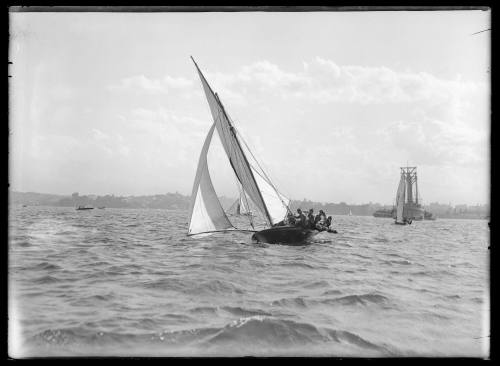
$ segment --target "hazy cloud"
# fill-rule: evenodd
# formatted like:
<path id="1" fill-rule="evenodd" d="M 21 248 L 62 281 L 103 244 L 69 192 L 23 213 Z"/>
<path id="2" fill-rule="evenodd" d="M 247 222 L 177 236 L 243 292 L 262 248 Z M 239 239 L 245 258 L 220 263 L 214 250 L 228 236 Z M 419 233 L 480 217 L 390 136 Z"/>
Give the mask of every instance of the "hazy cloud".
<path id="1" fill-rule="evenodd" d="M 440 79 L 430 74 L 421 72 L 415 73 L 394 71 L 386 67 L 347 65 L 338 65 L 334 61 L 317 57 L 311 61 L 303 62 L 303 69 L 295 72 L 288 72 L 283 70 L 278 66 L 268 61 L 262 61 L 241 67 L 239 71 L 233 74 L 223 73 L 207 73 L 210 79 L 226 93 L 228 89 L 233 94 L 239 94 L 247 96 L 256 96 L 262 93 L 275 95 L 285 99 L 300 98 L 319 103 L 344 102 L 365 104 L 425 102 L 435 105 L 452 102 L 468 93 L 475 93 L 486 85 L 458 80 L 448 80 Z"/>
<path id="2" fill-rule="evenodd" d="M 118 83 L 107 86 L 110 91 L 122 91 L 131 92 L 139 94 L 143 93 L 150 94 L 158 94 L 167 93 L 172 90 L 181 90 L 191 88 L 193 84 L 192 80 L 190 80 L 180 77 L 174 77 L 167 75 L 165 77 L 158 79 L 149 78 L 144 75 L 137 75 L 121 79 Z"/>
<path id="3" fill-rule="evenodd" d="M 489 32 L 469 38 L 464 34 L 490 22 L 486 12 L 442 12 L 439 22 L 422 23 L 411 13 L 395 17 L 386 12 L 367 15 L 378 31 L 369 34 L 356 22 L 334 22 L 327 14 L 303 16 L 299 13 L 278 15 L 241 14 L 236 18 L 210 14 L 159 14 L 153 17 L 142 14 L 13 13 L 10 78 L 9 157 L 12 164 L 11 186 L 15 189 L 63 193 L 77 190 L 92 193 L 152 194 L 177 191 L 189 195 L 202 143 L 213 121 L 198 75 L 188 57 L 195 49 L 198 62 L 211 86 L 216 90 L 237 127 L 275 182 L 289 197 L 351 202 L 376 201 L 387 203 L 394 199 L 398 170 L 406 161 L 419 167 L 421 193 L 428 199 L 482 201 L 488 186 L 489 110 Z M 215 133 L 209 162 L 221 169 L 231 169 Z M 211 172 L 218 193 L 228 195 L 231 171 Z M 403 20 L 410 25 L 404 32 L 394 32 Z M 331 15 L 356 19 L 356 14 Z M 273 32 L 278 27 L 287 32 Z"/>

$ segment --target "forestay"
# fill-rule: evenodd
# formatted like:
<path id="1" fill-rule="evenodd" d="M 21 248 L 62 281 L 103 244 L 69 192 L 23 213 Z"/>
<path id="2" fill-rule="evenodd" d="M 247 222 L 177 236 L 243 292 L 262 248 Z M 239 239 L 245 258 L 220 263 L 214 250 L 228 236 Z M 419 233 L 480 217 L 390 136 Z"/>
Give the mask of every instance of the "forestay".
<path id="1" fill-rule="evenodd" d="M 228 219 L 219 201 L 213 186 L 210 176 L 207 163 L 207 155 L 215 127 L 215 124 L 213 124 L 207 136 L 201 152 L 192 192 L 190 212 L 189 215 L 190 219 L 188 229 L 188 235 L 210 232 L 228 229 L 234 227 Z"/>

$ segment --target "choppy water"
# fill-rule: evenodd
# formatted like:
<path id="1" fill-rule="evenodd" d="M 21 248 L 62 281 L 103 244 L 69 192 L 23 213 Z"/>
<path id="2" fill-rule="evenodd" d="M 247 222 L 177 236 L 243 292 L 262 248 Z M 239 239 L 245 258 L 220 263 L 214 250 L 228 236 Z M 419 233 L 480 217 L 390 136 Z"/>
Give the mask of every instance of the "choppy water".
<path id="1" fill-rule="evenodd" d="M 122 356 L 237 356 L 245 355 L 286 356 L 460 356 L 489 357 L 489 230 L 486 220 L 445 220 L 415 222 L 409 226 L 394 225 L 391 219 L 334 215 L 334 225 L 339 234 L 320 233 L 308 246 L 290 246 L 253 244 L 248 233 L 222 233 L 196 240 L 185 236 L 187 216 L 185 211 L 112 209 L 85 211 L 52 207 L 11 207 L 9 221 L 9 354 L 14 357 L 41 356 L 117 355 Z"/>

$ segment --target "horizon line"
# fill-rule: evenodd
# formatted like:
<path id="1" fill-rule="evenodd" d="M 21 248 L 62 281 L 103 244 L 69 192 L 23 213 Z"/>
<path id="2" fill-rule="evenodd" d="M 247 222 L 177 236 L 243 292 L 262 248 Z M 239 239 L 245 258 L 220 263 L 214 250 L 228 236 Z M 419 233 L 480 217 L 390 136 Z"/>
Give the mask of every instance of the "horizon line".
<path id="1" fill-rule="evenodd" d="M 18 191 L 14 190 L 9 187 L 7 191 L 14 193 L 30 193 L 39 194 L 60 196 L 71 197 L 73 193 L 77 193 L 81 196 L 103 196 L 110 195 L 120 197 L 130 197 L 153 196 L 171 194 L 178 194 L 185 197 L 190 197 L 190 195 L 186 195 L 178 192 L 171 192 L 150 194 L 132 195 L 115 195 L 114 193 L 100 194 L 89 193 L 83 194 L 79 192 L 74 192 L 69 194 L 53 193 L 47 193 L 31 191 Z M 330 204 L 337 204 L 344 203 L 349 206 L 358 206 L 362 205 L 371 204 L 385 206 L 394 206 L 394 203 L 389 204 L 377 202 L 370 201 L 365 203 L 349 203 L 342 201 L 337 202 L 339 203 L 324 201 L 315 201 L 308 198 L 296 199 L 290 198 L 290 201 L 309 201 L 313 203 Z M 449 202 L 447 203 L 443 203 L 437 201 L 433 202 L 426 203 L 421 205 L 423 206 L 434 204 L 453 206 L 461 205 L 474 206 L 478 206 L 490 205 L 490 202 L 484 203 L 453 203 Z M 218 197 L 222 197 L 232 199 L 237 199 L 237 197 L 231 197 L 222 195 Z"/>

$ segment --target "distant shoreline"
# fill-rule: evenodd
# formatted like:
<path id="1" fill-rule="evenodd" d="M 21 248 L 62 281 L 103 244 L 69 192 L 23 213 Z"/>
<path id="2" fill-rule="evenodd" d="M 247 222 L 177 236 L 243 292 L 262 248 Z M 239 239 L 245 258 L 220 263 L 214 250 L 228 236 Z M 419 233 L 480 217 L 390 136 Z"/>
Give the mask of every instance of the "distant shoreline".
<path id="1" fill-rule="evenodd" d="M 9 191 L 9 206 L 16 205 L 62 207 L 71 207 L 82 206 L 114 208 L 156 209 L 187 210 L 190 206 L 190 197 L 177 193 L 171 193 L 143 196 L 124 196 L 106 195 L 102 196 L 92 195 L 80 195 L 76 192 L 71 195 L 61 195 L 30 192 L 23 192 Z M 298 207 L 307 210 L 311 208 L 317 211 L 322 209 L 329 214 L 336 215 L 346 215 L 351 211 L 353 216 L 372 216 L 375 211 L 382 209 L 392 209 L 392 205 L 384 205 L 377 203 L 371 203 L 355 205 L 343 202 L 335 203 L 314 202 L 309 200 L 291 200 L 290 207 L 294 212 Z M 424 209 L 438 218 L 463 219 L 489 219 L 490 212 L 489 205 L 478 205 L 474 206 L 460 205 L 453 206 L 436 203 L 431 203 L 428 205 L 424 205 Z M 221 196 L 220 201 L 223 207 L 227 209 L 235 202 L 236 198 Z"/>
<path id="2" fill-rule="evenodd" d="M 106 209 L 115 209 L 138 210 L 156 210 L 179 211 L 188 211 L 184 208 L 166 208 L 136 207 L 103 207 Z M 443 219 L 448 220 L 490 220 L 490 217 L 466 216 L 468 217 L 460 216 L 442 216 L 437 218 L 437 220 Z M 30 205 L 23 204 L 17 203 L 9 204 L 9 210 L 12 206 L 15 207 L 20 207 L 24 208 L 35 207 L 53 207 L 73 209 L 75 208 L 72 206 L 40 205 L 36 204 Z M 351 217 L 361 216 L 366 217 L 374 217 L 373 214 L 360 214 L 358 215 L 352 215 Z M 375 217 L 376 219 L 385 220 L 392 220 L 392 218 L 384 217 Z M 331 215 L 335 217 L 342 216 L 348 216 L 344 214 L 339 214 L 331 213 Z M 96 207 L 95 208 L 97 212 L 102 212 Z M 424 221 L 432 221 L 430 220 L 421 220 Z"/>

